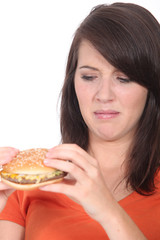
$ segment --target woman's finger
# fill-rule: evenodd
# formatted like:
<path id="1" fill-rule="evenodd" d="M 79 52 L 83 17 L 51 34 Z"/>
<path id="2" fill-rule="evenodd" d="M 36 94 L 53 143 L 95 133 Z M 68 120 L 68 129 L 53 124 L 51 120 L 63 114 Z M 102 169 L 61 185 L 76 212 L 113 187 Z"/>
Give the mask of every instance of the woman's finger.
<path id="1" fill-rule="evenodd" d="M 67 194 L 67 195 L 71 192 L 73 196 L 74 191 L 75 191 L 74 187 L 70 185 L 66 185 L 65 183 L 54 183 L 56 184 L 51 184 L 40 187 L 39 189 L 45 191 L 55 192 L 60 193 Z"/>
<path id="2" fill-rule="evenodd" d="M 59 160 L 55 159 L 45 159 L 44 162 L 45 165 L 51 167 L 61 170 L 68 173 L 75 179 L 80 183 L 86 181 L 87 177 L 86 172 L 78 166 L 72 162 Z"/>
<path id="3" fill-rule="evenodd" d="M 15 156 L 16 156 L 19 151 L 19 150 L 14 148 L 8 147 L 3 147 L 5 148 L 0 148 L 0 165 L 6 164 L 7 163 Z"/>
<path id="4" fill-rule="evenodd" d="M 13 189 L 11 187 L 7 185 L 2 182 L 0 182 L 0 191 L 3 190 Z"/>
<path id="5" fill-rule="evenodd" d="M 54 155 L 54 152 L 59 151 L 57 150 L 64 152 L 62 151 L 68 150 L 72 152 L 74 152 L 80 155 L 84 158 L 88 157 L 87 158 L 87 159 L 91 164 L 96 165 L 97 163 L 96 159 L 93 158 L 89 155 L 88 154 L 86 151 L 77 145 L 75 144 L 63 144 L 56 146 L 48 150 L 47 157 L 52 156 L 53 153 Z"/>
<path id="6" fill-rule="evenodd" d="M 93 158 L 86 152 L 78 146 L 77 146 L 74 144 L 62 144 L 50 150 L 49 151 L 46 156 L 46 158 L 50 159 L 54 158 L 56 159 L 69 160 L 76 164 L 78 166 L 82 168 L 82 169 L 86 169 L 92 166 L 93 166 L 97 165 L 96 160 Z"/>

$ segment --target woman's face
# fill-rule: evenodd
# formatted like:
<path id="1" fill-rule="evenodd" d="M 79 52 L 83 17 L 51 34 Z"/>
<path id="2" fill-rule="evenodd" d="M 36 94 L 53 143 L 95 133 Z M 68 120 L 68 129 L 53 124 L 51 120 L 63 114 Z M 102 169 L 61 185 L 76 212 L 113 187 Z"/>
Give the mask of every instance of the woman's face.
<path id="1" fill-rule="evenodd" d="M 82 41 L 79 49 L 78 62 L 75 77 L 75 89 L 82 116 L 88 127 L 90 138 L 95 137 L 102 140 L 109 141 L 113 141 L 121 139 L 132 139 L 133 135 L 145 106 L 147 95 L 147 89 L 132 81 L 122 72 L 113 67 L 88 41 Z"/>

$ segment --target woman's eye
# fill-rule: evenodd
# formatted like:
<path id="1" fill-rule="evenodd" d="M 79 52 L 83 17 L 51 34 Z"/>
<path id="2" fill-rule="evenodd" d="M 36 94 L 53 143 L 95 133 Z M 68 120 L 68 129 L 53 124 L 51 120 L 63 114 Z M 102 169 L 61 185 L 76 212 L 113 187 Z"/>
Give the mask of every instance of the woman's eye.
<path id="1" fill-rule="evenodd" d="M 81 78 L 85 80 L 90 81 L 94 80 L 96 77 L 97 76 L 86 75 L 82 75 L 82 77 Z"/>
<path id="2" fill-rule="evenodd" d="M 128 83 L 132 81 L 128 78 L 122 77 L 121 77 L 116 78 L 122 83 Z"/>

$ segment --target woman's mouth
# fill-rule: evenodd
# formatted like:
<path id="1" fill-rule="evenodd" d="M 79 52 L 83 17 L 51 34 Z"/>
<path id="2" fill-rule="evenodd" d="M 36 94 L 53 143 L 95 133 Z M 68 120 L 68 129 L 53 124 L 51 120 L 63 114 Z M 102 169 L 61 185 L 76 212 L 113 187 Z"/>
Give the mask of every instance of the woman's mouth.
<path id="1" fill-rule="evenodd" d="M 120 114 L 119 112 L 112 110 L 98 110 L 94 112 L 95 117 L 98 119 L 104 119 L 105 120 L 115 118 Z"/>

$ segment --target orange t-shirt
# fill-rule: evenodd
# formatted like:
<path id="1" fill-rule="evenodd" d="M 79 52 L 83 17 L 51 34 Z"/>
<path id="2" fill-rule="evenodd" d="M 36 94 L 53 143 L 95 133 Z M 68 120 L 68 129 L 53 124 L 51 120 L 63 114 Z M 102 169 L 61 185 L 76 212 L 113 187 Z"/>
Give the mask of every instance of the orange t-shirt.
<path id="1" fill-rule="evenodd" d="M 80 205 L 74 202 L 65 195 L 56 193 L 45 192 L 38 190 L 32 191 L 15 191 L 9 198 L 6 206 L 0 215 L 0 219 L 12 221 L 25 227 L 25 240 L 45 240 L 43 239 L 52 240 L 80 240 L 84 239 L 89 240 L 96 240 L 98 239 L 105 240 L 109 239 L 100 224 L 88 216 Z M 134 192 L 119 202 L 121 206 L 129 215 L 149 240 L 160 240 L 160 184 L 157 184 L 157 190 L 155 194 L 150 196 L 143 196 Z"/>

